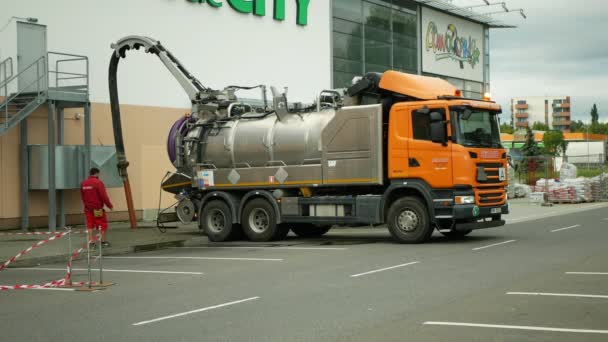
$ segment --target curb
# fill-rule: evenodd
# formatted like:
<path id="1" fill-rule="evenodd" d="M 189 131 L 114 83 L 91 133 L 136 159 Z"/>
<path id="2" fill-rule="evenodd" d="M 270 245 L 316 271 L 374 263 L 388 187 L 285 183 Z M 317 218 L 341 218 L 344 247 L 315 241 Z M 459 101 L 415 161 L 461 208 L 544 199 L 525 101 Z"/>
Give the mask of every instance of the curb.
<path id="1" fill-rule="evenodd" d="M 132 253 L 145 252 L 166 249 L 172 247 L 183 247 L 188 240 L 180 239 L 178 240 L 172 240 L 159 242 L 140 244 L 124 247 L 111 247 L 103 251 L 104 256 L 128 254 Z M 13 268 L 32 267 L 39 266 L 43 264 L 47 264 L 65 262 L 69 256 L 68 254 L 61 254 L 57 255 L 54 255 L 30 258 L 16 261 L 7 267 L 7 269 Z M 73 260 L 82 260 L 86 258 L 86 254 L 84 254 Z"/>

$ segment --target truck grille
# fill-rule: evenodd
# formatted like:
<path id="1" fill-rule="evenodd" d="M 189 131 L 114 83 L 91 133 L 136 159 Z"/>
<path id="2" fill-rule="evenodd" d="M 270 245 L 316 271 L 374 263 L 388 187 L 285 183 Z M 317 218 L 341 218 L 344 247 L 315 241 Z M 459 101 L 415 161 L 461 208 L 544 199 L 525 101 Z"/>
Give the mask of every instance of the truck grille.
<path id="1" fill-rule="evenodd" d="M 484 172 L 485 172 L 487 179 L 483 180 L 478 177 L 477 180 L 480 184 L 495 184 L 502 183 L 499 179 L 499 168 L 504 166 L 500 163 L 477 163 L 478 173 L 480 168 Z"/>
<path id="2" fill-rule="evenodd" d="M 481 190 L 476 192 L 476 201 L 479 206 L 498 206 L 503 205 L 506 201 L 506 192 L 502 189 L 493 189 L 489 190 Z"/>

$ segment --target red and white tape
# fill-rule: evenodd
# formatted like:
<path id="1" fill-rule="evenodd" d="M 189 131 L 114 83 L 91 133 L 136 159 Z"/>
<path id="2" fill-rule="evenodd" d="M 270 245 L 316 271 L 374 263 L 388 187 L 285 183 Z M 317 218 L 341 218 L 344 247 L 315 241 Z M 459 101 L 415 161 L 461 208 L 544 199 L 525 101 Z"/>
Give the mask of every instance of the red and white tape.
<path id="1" fill-rule="evenodd" d="M 79 286 L 74 283 L 73 284 L 71 280 L 72 272 L 72 261 L 87 247 L 87 244 L 97 242 L 101 237 L 100 233 L 99 235 L 94 236 L 91 240 L 86 242 L 81 248 L 77 250 L 72 254 L 68 260 L 67 267 L 67 271 L 66 275 L 64 279 L 64 284 L 66 284 L 70 286 Z"/>
<path id="2" fill-rule="evenodd" d="M 12 290 L 29 289 L 45 289 L 57 287 L 64 285 L 65 279 L 61 279 L 59 280 L 54 281 L 41 285 L 9 285 L 11 286 L 0 285 L 0 291 Z"/>
<path id="3" fill-rule="evenodd" d="M 53 236 L 44 240 L 39 241 L 30 247 L 20 252 L 16 255 L 5 262 L 1 265 L 0 266 L 0 270 L 4 269 L 5 268 L 10 264 L 22 256 L 39 247 L 49 242 L 60 238 L 68 234 L 70 234 L 70 232 L 64 232 L 60 233 L 57 233 Z"/>

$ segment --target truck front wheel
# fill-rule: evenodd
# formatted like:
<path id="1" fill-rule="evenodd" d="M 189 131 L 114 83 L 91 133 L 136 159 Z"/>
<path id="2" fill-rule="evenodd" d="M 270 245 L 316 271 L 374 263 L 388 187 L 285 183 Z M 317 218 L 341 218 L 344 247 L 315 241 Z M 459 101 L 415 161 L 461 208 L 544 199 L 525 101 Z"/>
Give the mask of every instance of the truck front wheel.
<path id="1" fill-rule="evenodd" d="M 400 243 L 408 243 L 412 244 L 426 242 L 432 234 L 433 229 L 429 221 L 429 216 L 426 208 L 422 201 L 414 197 L 407 197 L 395 201 L 390 207 L 387 217 L 387 224 L 389 231 L 394 239 Z"/>
<path id="2" fill-rule="evenodd" d="M 285 238 L 289 230 L 287 226 L 277 224 L 275 211 L 273 207 L 267 200 L 261 198 L 257 198 L 248 202 L 243 209 L 242 220 L 241 220 L 244 232 L 251 241 L 260 242 L 265 242 L 273 240 L 280 240 Z"/>
<path id="3" fill-rule="evenodd" d="M 232 214 L 230 209 L 226 203 L 220 200 L 213 200 L 205 205 L 199 218 L 200 225 L 210 241 L 215 242 L 222 242 L 230 239 L 233 234 L 233 228 Z"/>

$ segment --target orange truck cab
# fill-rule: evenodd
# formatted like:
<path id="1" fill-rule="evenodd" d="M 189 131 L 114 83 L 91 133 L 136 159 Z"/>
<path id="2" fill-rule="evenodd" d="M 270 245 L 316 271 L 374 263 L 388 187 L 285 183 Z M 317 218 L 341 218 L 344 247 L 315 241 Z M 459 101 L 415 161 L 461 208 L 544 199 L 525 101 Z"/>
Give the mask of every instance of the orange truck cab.
<path id="1" fill-rule="evenodd" d="M 405 213 L 399 208 L 390 208 L 405 197 L 412 197 L 425 205 L 432 222 L 443 234 L 450 236 L 464 236 L 476 229 L 497 227 L 506 224 L 501 215 L 509 213 L 506 191 L 507 183 L 507 154 L 501 143 L 498 116 L 501 112 L 501 107 L 488 99 L 480 100 L 462 98 L 461 91 L 442 79 L 388 71 L 383 74 L 369 74 L 348 90 L 350 96 L 360 96 L 362 102 L 381 102 L 385 109 L 389 108 L 386 148 L 387 171 L 387 186 L 383 196 L 387 214 L 385 220 L 393 236 L 400 240 L 407 238 L 402 233 L 408 225 L 408 218 L 415 220 L 418 215 L 406 214 L 401 217 L 391 217 L 393 212 Z M 430 236 L 428 232 L 414 242 L 424 241 Z"/>

